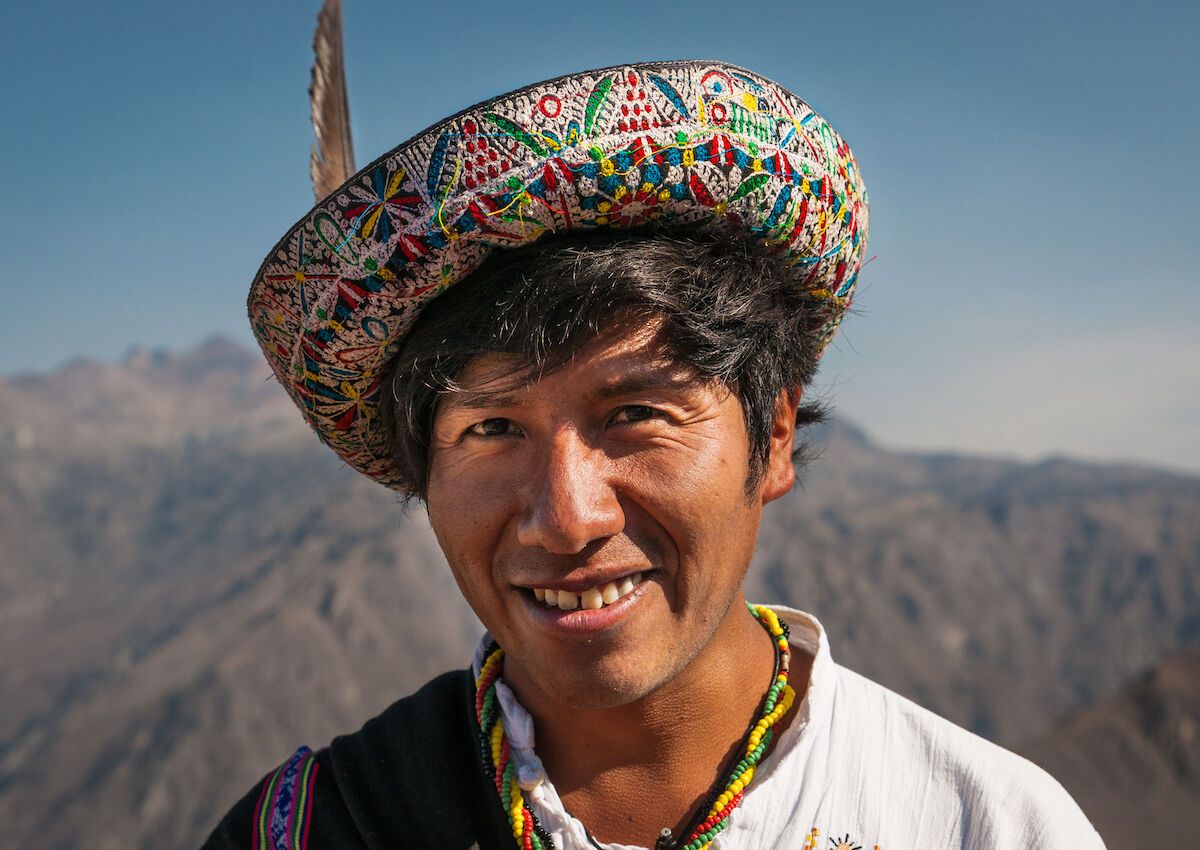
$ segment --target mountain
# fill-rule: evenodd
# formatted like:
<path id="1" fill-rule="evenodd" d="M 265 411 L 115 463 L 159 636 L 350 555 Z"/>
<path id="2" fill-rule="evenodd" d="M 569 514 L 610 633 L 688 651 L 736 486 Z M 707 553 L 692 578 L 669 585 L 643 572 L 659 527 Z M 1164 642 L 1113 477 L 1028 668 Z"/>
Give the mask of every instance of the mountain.
<path id="1" fill-rule="evenodd" d="M 0 818 L 14 847 L 183 848 L 196 846 L 229 804 L 300 743 L 319 745 L 365 720 L 436 672 L 466 663 L 478 635 L 419 508 L 404 513 L 394 495 L 345 467 L 311 435 L 257 354 L 217 338 L 181 355 L 136 351 L 118 365 L 79 361 L 48 373 L 0 380 L 0 686 Z M 1168 652 L 1200 641 L 1200 479 L 1162 471 L 1051 460 L 1039 464 L 887 451 L 848 424 L 838 421 L 814 434 L 824 456 L 806 471 L 804 488 L 769 508 L 749 585 L 752 598 L 784 602 L 814 612 L 828 628 L 835 659 L 1008 746 L 1051 734 L 1055 717 L 1088 707 Z"/>
<path id="2" fill-rule="evenodd" d="M 759 546 L 756 596 L 792 600 L 817 613 L 830 629 L 836 659 L 985 736 L 1010 747 L 1045 730 L 1054 719 L 1114 691 L 1169 650 L 1200 641 L 1200 479 L 1131 466 L 1085 464 L 1059 458 L 1032 464 L 945 455 L 898 454 L 874 446 L 858 430 L 842 425 L 825 434 L 825 456 L 809 470 L 803 492 L 791 494 L 765 527 Z"/>
<path id="3" fill-rule="evenodd" d="M 1112 848 L 1171 846 L 1185 843 L 1200 830 L 1200 648 L 1194 647 L 1169 655 L 1112 698 L 1076 714 L 1049 733 L 1021 747 L 1022 754 L 1051 771 L 1073 795 Z"/>

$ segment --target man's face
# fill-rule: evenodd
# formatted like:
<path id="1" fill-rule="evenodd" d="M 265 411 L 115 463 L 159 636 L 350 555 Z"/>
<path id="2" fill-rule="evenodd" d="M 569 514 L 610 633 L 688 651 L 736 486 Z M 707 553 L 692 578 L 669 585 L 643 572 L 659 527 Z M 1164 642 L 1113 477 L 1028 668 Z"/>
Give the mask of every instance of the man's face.
<path id="1" fill-rule="evenodd" d="M 748 439 L 739 401 L 724 387 L 700 380 L 667 359 L 656 343 L 656 327 L 613 330 L 584 347 L 566 366 L 527 386 L 511 389 L 512 360 L 488 354 L 472 362 L 458 379 L 464 392 L 445 395 L 434 422 L 427 501 L 431 524 L 466 600 L 506 652 L 505 678 L 521 693 L 531 686 L 553 701 L 579 707 L 606 707 L 631 703 L 669 681 L 702 652 L 726 617 L 739 615 L 742 582 L 754 548 L 763 504 L 791 487 L 790 434 L 772 439 L 787 449 L 782 460 L 773 452 L 763 484 L 747 499 Z"/>

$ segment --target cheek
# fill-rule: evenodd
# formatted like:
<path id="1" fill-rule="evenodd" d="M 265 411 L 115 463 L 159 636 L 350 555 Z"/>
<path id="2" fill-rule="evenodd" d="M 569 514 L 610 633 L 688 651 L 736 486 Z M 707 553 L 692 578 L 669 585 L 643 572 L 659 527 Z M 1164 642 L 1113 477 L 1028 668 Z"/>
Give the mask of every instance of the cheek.
<path id="1" fill-rule="evenodd" d="M 511 495 L 511 487 L 475 475 L 461 466 L 432 467 L 427 495 L 427 506 L 430 525 L 457 581 L 470 602 L 487 593 L 491 583 L 491 569 L 496 547 L 503 533 L 507 508 L 506 493 Z"/>
<path id="2" fill-rule="evenodd" d="M 505 461 L 485 455 L 449 452 L 444 455 L 435 455 L 430 467 L 427 499 L 431 521 L 450 524 L 480 525 L 505 504 L 503 495 L 512 491 L 518 472 L 518 465 L 511 456 Z"/>
<path id="3" fill-rule="evenodd" d="M 706 512 L 725 503 L 736 504 L 744 493 L 744 483 L 748 473 L 748 449 L 741 434 L 729 434 L 714 428 L 712 433 L 696 435 L 678 446 L 668 446 L 663 451 L 647 453 L 645 474 L 656 477 L 661 487 L 683 491 L 688 498 L 704 505 Z"/>
<path id="4" fill-rule="evenodd" d="M 741 446 L 717 439 L 693 446 L 686 452 L 648 453 L 637 458 L 627 480 L 638 482 L 639 499 L 673 537 L 681 550 L 690 550 L 698 557 L 712 557 L 714 547 L 720 551 L 737 542 L 732 537 L 743 533 L 748 520 L 752 526 L 753 512 L 746 503 L 744 486 L 748 471 L 748 454 Z M 680 551 L 681 556 L 688 557 L 689 551 Z"/>

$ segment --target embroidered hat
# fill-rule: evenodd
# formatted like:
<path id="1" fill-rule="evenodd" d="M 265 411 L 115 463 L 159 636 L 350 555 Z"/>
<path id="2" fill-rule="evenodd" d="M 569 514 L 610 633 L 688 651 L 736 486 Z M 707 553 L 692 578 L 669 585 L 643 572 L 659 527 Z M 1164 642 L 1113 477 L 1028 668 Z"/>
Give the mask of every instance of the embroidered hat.
<path id="1" fill-rule="evenodd" d="M 775 244 L 815 303 L 812 331 L 822 351 L 850 305 L 868 234 L 868 200 L 850 148 L 825 120 L 789 90 L 750 71 L 718 62 L 672 61 L 629 65 L 577 73 L 526 87 L 466 109 L 405 141 L 357 173 L 291 228 L 262 264 L 251 287 L 247 306 L 253 330 L 272 368 L 319 437 L 353 467 L 389 487 L 403 489 L 379 422 L 379 396 L 389 363 L 425 303 L 465 278 L 496 250 L 527 245 L 547 233 L 596 228 L 630 228 L 660 220 L 747 232 Z"/>

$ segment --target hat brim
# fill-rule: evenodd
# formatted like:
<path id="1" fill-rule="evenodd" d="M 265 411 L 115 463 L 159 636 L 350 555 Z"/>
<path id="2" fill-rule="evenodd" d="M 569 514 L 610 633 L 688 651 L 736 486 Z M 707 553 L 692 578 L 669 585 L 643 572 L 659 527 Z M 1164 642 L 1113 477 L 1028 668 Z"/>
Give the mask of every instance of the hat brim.
<path id="1" fill-rule="evenodd" d="M 532 85 L 470 107 L 428 128 L 364 167 L 293 226 L 262 263 L 249 292 L 248 310 L 254 333 L 274 371 L 319 437 L 353 467 L 388 487 L 403 489 L 378 420 L 379 395 L 388 364 L 425 303 L 469 275 L 495 250 L 525 246 L 547 233 L 597 228 L 631 228 L 657 221 L 736 229 L 772 242 L 817 304 L 812 332 L 822 350 L 833 335 L 854 292 L 868 233 L 868 201 L 855 158 L 841 137 L 802 100 L 783 87 L 746 69 L 718 62 L 676 61 L 628 65 L 572 74 Z"/>

